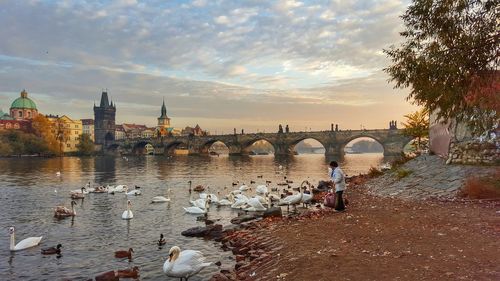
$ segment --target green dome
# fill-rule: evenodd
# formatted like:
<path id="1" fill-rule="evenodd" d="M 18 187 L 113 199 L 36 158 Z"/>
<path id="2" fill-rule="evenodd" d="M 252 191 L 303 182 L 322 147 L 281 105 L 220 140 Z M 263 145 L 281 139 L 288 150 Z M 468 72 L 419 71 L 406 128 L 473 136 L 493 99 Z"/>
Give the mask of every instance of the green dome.
<path id="1" fill-rule="evenodd" d="M 12 108 L 21 109 L 37 109 L 36 105 L 31 99 L 27 97 L 27 93 L 24 89 L 21 93 L 21 97 L 20 97 L 13 101 L 13 102 L 11 105 L 11 110 Z"/>

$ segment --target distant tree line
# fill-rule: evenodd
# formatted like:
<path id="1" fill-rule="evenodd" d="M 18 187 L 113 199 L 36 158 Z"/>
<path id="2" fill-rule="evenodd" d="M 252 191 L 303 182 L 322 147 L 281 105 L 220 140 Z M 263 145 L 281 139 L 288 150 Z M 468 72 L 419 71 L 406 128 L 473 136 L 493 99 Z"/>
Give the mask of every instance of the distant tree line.
<path id="1" fill-rule="evenodd" d="M 382 145 L 379 143 L 375 141 L 369 140 L 360 140 L 351 145 L 353 151 L 358 152 L 378 153 L 382 153 L 384 151 Z"/>
<path id="2" fill-rule="evenodd" d="M 18 130 L 10 130 L 0 131 L 0 156 L 14 156 L 27 155 L 50 156 L 58 156 L 64 154 L 62 149 L 65 138 L 65 133 L 58 129 L 59 126 L 54 126 L 44 115 L 39 115 L 32 120 L 32 130 L 29 132 L 25 132 Z M 78 151 L 74 154 L 79 155 L 90 155 L 94 153 L 94 145 L 87 133 L 80 136 L 79 144 L 77 145 Z"/>

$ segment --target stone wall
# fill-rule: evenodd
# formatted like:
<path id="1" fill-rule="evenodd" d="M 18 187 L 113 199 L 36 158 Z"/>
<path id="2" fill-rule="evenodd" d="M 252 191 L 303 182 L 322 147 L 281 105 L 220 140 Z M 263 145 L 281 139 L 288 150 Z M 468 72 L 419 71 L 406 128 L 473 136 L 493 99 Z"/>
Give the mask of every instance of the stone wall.
<path id="1" fill-rule="evenodd" d="M 493 142 L 488 142 L 480 143 L 476 141 L 454 142 L 450 143 L 450 152 L 448 156 L 447 164 L 471 164 L 496 165 L 500 165 L 500 149 L 499 140 Z"/>

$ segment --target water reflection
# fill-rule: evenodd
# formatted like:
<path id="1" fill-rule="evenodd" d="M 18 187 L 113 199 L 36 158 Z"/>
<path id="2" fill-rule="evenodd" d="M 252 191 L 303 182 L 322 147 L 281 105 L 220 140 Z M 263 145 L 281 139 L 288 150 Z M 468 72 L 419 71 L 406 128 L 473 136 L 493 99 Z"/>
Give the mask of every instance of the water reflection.
<path id="1" fill-rule="evenodd" d="M 211 262 L 222 261 L 223 265 L 230 267 L 234 261 L 230 252 L 223 252 L 210 241 L 183 237 L 179 233 L 189 227 L 205 225 L 195 220 L 196 216 L 184 213 L 183 207 L 189 206 L 188 180 L 195 186 L 199 184 L 211 186 L 211 192 L 225 194 L 234 188 L 232 182 L 264 184 L 267 179 L 277 184 L 285 176 L 297 185 L 306 179 L 313 183 L 327 178 L 327 167 L 330 160 L 321 155 L 303 155 L 289 157 L 259 156 L 181 157 L 173 158 L 148 156 L 123 158 L 117 157 L 71 158 L 22 158 L 0 159 L 0 215 L 0 230 L 15 225 L 18 239 L 34 236 L 43 236 L 42 247 L 63 244 L 64 256 L 59 259 L 42 258 L 39 247 L 11 254 L 8 249 L 9 235 L 0 235 L 0 264 L 9 264 L 0 268 L 1 280 L 57 280 L 63 278 L 86 280 L 102 272 L 138 265 L 141 270 L 141 278 L 145 280 L 165 280 L 161 267 L 170 247 L 176 244 L 183 249 L 197 249 L 203 251 Z M 77 217 L 60 220 L 53 219 L 53 208 L 57 205 L 70 205 L 69 191 L 79 188 L 89 181 L 93 184 L 108 185 L 125 184 L 130 187 L 141 186 L 142 196 L 131 197 L 134 220 L 121 220 L 121 214 L 126 208 L 127 197 L 124 193 L 110 194 L 89 194 L 76 205 Z M 366 155 L 345 155 L 340 161 L 345 172 L 350 175 L 366 172 L 372 166 L 379 166 L 384 160 L 382 154 Z M 221 224 L 227 224 L 237 213 L 229 208 L 219 208 L 211 207 L 209 217 L 213 219 L 220 219 Z M 136 258 L 130 263 L 113 259 L 114 250 L 134 248 Z M 164 204 L 150 204 L 154 196 L 165 195 L 168 188 L 172 189 L 171 202 Z M 206 280 L 219 269 L 214 266 L 204 270 L 191 280 Z M 160 250 L 156 242 L 162 232 L 168 243 Z M 56 176 L 57 171 L 61 171 L 61 176 Z"/>

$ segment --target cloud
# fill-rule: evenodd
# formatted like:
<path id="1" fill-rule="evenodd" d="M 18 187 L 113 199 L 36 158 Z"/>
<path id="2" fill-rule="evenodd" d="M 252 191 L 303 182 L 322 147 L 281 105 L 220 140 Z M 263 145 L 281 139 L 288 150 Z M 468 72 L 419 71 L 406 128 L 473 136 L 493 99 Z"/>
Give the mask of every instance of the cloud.
<path id="1" fill-rule="evenodd" d="M 179 111 L 181 118 L 206 118 L 210 115 L 198 107 L 198 102 L 210 100 L 217 109 L 211 112 L 222 120 L 235 111 L 228 106 L 246 107 L 259 112 L 258 106 L 264 107 L 285 105 L 298 109 L 302 102 L 307 108 L 334 106 L 361 108 L 380 104 L 379 95 L 391 97 L 392 90 L 380 76 L 380 71 L 388 62 L 381 50 L 399 40 L 398 31 L 402 29 L 399 17 L 406 7 L 408 1 L 386 0 L 374 2 L 357 0 L 351 1 L 216 1 L 193 0 L 182 4 L 176 1 L 137 1 L 133 0 L 113 1 L 10 1 L 3 2 L 0 11 L 0 37 L 7 40 L 0 40 L 0 92 L 16 95 L 24 87 L 44 97 L 62 97 L 69 94 L 72 100 L 93 100 L 101 88 L 115 89 L 115 99 L 126 104 L 140 104 L 153 108 L 158 94 L 172 96 L 174 107 L 196 109 Z M 139 114 L 136 108 L 126 108 L 123 113 Z M 47 103 L 47 111 L 56 111 L 61 109 Z M 319 110 L 311 110 L 309 114 L 320 117 Z M 81 109 L 78 114 L 90 114 Z M 269 110 L 278 114 L 281 110 Z M 239 109 L 240 114 L 247 111 Z"/>

